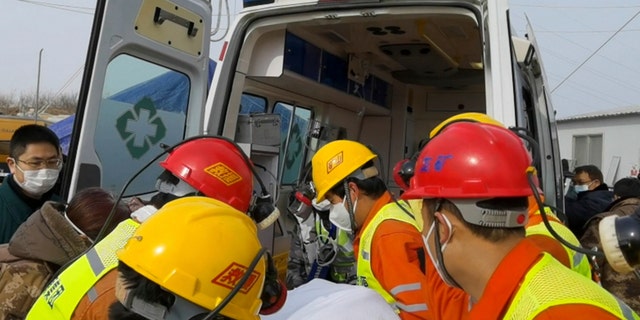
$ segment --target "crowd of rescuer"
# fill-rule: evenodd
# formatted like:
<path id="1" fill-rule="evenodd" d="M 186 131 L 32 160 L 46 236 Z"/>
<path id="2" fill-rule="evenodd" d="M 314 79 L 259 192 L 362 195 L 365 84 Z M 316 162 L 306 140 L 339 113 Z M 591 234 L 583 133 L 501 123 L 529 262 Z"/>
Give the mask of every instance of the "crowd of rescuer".
<path id="1" fill-rule="evenodd" d="M 402 195 L 402 199 L 422 199 L 422 213 L 425 225 L 429 225 L 424 240 L 431 263 L 426 263 L 427 303 L 435 319 L 571 319 L 578 315 L 583 319 L 640 319 L 631 309 L 593 281 L 566 267 L 525 237 L 525 228 L 528 218 L 528 199 L 533 193 L 535 170 L 531 165 L 532 161 L 520 138 L 509 130 L 492 124 L 461 122 L 450 124 L 426 144 L 416 161 L 415 172 L 408 190 Z M 461 292 L 468 294 L 468 299 L 461 298 Z"/>

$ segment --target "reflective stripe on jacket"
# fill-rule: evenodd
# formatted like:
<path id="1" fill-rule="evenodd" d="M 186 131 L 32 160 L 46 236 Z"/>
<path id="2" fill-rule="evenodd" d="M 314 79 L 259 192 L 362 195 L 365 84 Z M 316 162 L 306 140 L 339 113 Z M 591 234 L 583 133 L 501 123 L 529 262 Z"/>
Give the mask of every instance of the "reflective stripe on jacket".
<path id="1" fill-rule="evenodd" d="M 365 227 L 360 238 L 359 251 L 357 264 L 358 284 L 373 289 L 383 296 L 386 301 L 399 312 L 401 311 L 412 312 L 427 310 L 426 299 L 424 299 L 425 303 L 414 305 L 403 305 L 398 303 L 394 297 L 399 294 L 409 291 L 419 291 L 423 290 L 420 282 L 403 284 L 387 290 L 381 284 L 372 271 L 371 260 L 371 248 L 375 232 L 382 223 L 388 220 L 394 220 L 406 223 L 414 227 L 418 233 L 418 227 L 414 218 L 406 212 L 396 202 L 392 202 L 385 205 L 378 211 L 370 222 Z M 405 204 L 401 204 L 406 211 L 411 212 L 411 209 Z M 375 257 L 375 259 L 388 259 L 392 260 L 394 257 Z M 390 264 L 399 263 L 409 263 L 402 261 L 389 261 Z M 398 248 L 398 250 L 403 250 L 403 248 Z"/>
<path id="2" fill-rule="evenodd" d="M 131 219 L 127 219 L 119 224 L 115 229 L 86 253 L 79 258 L 50 283 L 37 300 L 27 315 L 26 319 L 38 320 L 43 319 L 70 319 L 76 307 L 86 293 L 91 298 L 91 290 L 96 282 L 109 271 L 117 267 L 118 261 L 115 251 L 122 248 L 140 224 Z"/>

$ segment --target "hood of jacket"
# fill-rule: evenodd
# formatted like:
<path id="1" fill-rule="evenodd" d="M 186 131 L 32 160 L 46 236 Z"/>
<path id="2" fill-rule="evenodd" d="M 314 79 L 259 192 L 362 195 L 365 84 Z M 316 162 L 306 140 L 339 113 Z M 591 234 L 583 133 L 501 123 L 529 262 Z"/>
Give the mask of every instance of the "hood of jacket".
<path id="1" fill-rule="evenodd" d="M 89 240 L 77 233 L 64 216 L 64 205 L 53 201 L 48 201 L 37 211 L 32 214 L 17 230 L 11 239 L 8 247 L 10 254 L 23 258 L 38 260 L 42 260 L 53 263 L 59 266 L 63 265 L 82 253 L 90 246 Z"/>
<path id="2" fill-rule="evenodd" d="M 603 213 L 597 216 L 605 217 L 611 214 L 626 215 L 631 214 L 640 204 L 640 198 L 634 197 L 628 197 L 624 198 L 620 198 L 612 202 Z"/>

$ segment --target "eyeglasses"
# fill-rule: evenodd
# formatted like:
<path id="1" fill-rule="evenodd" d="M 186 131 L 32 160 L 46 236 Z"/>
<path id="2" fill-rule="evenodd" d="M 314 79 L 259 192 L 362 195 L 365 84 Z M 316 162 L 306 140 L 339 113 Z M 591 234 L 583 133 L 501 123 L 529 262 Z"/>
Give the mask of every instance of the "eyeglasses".
<path id="1" fill-rule="evenodd" d="M 582 182 L 578 181 L 572 181 L 571 183 L 573 186 L 578 185 L 589 185 L 595 180 L 589 180 L 591 181 L 586 181 Z"/>
<path id="2" fill-rule="evenodd" d="M 60 168 L 63 162 L 62 159 L 56 158 L 57 159 L 39 160 L 25 161 L 18 159 L 16 161 L 26 164 L 29 168 L 33 169 L 46 168 Z"/>

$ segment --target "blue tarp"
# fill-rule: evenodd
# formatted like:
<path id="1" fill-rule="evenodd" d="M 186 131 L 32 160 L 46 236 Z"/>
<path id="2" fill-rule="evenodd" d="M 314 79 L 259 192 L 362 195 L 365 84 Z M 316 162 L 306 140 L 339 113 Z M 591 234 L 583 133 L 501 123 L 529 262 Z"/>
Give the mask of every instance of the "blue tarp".
<path id="1" fill-rule="evenodd" d="M 176 112 L 185 112 L 179 108 L 187 105 L 189 82 L 187 77 L 183 74 L 171 71 L 129 88 L 128 88 L 109 97 L 109 99 L 132 104 L 136 103 L 145 97 L 150 98 L 154 103 L 155 109 Z M 210 87 L 216 63 L 210 59 L 209 62 L 208 83 Z"/>
<path id="2" fill-rule="evenodd" d="M 134 104 L 144 97 L 147 97 L 156 103 L 155 107 L 160 110 L 164 110 L 174 112 L 184 112 L 177 109 L 187 105 L 189 81 L 184 75 L 174 72 L 168 72 L 112 95 L 109 99 Z M 48 127 L 56 133 L 60 141 L 64 155 L 68 154 L 69 145 L 74 122 L 75 118 L 74 114 L 58 122 L 52 124 Z M 210 59 L 209 61 L 208 80 L 209 88 L 211 85 L 212 79 L 216 66 L 216 62 Z"/>
<path id="3" fill-rule="evenodd" d="M 75 118 L 75 113 L 66 118 L 48 126 L 58 137 L 60 141 L 61 147 L 63 151 L 63 154 L 67 155 L 69 147 L 71 134 L 73 129 L 73 126 Z"/>

